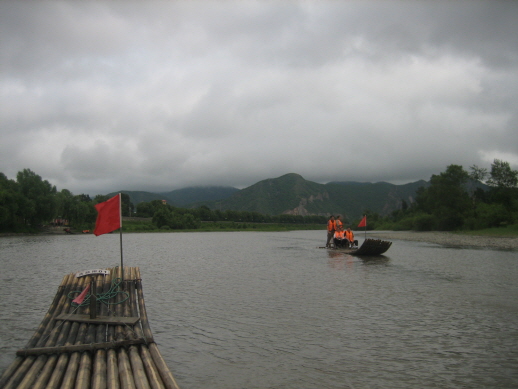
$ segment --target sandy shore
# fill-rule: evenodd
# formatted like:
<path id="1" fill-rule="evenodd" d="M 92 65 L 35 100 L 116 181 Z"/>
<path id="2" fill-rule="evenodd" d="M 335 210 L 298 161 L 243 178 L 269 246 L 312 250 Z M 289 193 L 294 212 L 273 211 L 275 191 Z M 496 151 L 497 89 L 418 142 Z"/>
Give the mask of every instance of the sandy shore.
<path id="1" fill-rule="evenodd" d="M 501 237 L 479 236 L 462 235 L 449 232 L 429 232 L 395 231 L 393 232 L 373 232 L 367 235 L 371 237 L 384 240 L 402 240 L 419 241 L 444 245 L 448 246 L 467 247 L 481 247 L 501 249 L 518 249 L 518 237 Z"/>

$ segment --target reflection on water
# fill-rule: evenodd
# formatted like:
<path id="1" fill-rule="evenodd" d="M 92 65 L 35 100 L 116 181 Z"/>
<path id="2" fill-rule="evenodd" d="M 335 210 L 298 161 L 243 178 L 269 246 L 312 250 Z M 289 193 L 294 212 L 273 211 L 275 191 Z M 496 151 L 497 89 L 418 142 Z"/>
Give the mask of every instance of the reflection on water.
<path id="1" fill-rule="evenodd" d="M 423 243 L 396 241 L 384 257 L 361 258 L 319 248 L 325 240 L 325 231 L 301 231 L 284 233 L 227 233 L 129 234 L 124 236 L 125 265 L 141 267 L 148 312 L 155 339 L 181 387 L 198 388 L 513 388 L 518 386 L 518 299 L 516 252 L 454 249 Z M 1 371 L 11 362 L 16 350 L 24 346 L 42 319 L 63 276 L 68 273 L 103 266 L 116 266 L 119 260 L 118 236 L 107 235 L 99 237 L 71 235 L 67 236 L 1 238 L 0 243 L 3 269 L 0 280 L 0 319 Z"/>

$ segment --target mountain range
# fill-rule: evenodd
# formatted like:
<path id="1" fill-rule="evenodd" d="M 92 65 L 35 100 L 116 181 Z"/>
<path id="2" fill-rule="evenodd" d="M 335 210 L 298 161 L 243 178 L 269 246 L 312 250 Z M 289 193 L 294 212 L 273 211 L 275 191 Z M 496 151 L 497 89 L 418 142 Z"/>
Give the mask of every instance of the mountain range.
<path id="1" fill-rule="evenodd" d="M 204 205 L 211 209 L 256 212 L 271 215 L 287 214 L 300 215 L 318 215 L 341 214 L 351 219 L 359 218 L 367 210 L 385 215 L 401 208 L 404 200 L 408 205 L 414 202 L 417 189 L 423 186 L 427 186 L 428 182 L 422 180 L 402 185 L 397 185 L 384 182 L 372 183 L 348 182 L 332 182 L 321 184 L 306 180 L 301 175 L 290 173 L 277 178 L 266 179 L 241 190 L 231 187 L 212 186 L 204 187 L 190 187 L 167 192 L 155 193 L 139 191 L 119 191 L 129 195 L 130 199 L 133 204 L 155 200 L 166 200 L 168 204 L 178 207 L 187 208 L 192 208 Z"/>

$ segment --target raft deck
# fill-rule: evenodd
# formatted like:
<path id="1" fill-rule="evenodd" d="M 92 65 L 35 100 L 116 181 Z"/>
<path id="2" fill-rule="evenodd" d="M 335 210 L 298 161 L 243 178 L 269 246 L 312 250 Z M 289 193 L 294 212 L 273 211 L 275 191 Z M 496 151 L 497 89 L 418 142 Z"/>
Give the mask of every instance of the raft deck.
<path id="1" fill-rule="evenodd" d="M 359 248 L 338 248 L 332 247 L 327 249 L 343 252 L 347 254 L 353 255 L 364 256 L 371 256 L 380 255 L 384 253 L 389 249 L 393 242 L 388 241 L 384 241 L 377 239 L 366 239 L 363 243 Z M 320 248 L 326 248 L 325 246 Z"/>
<path id="2" fill-rule="evenodd" d="M 66 275 L 63 279 L 52 303 L 41 324 L 25 347 L 17 352 L 15 359 L 0 377 L 0 388 L 10 389 L 32 388 L 36 389 L 43 388 L 79 389 L 97 388 L 180 389 L 160 353 L 151 331 L 146 312 L 139 267 L 125 267 L 122 279 L 120 267 L 109 269 L 109 274 L 96 274 L 79 277 L 74 273 Z M 92 287 L 98 300 L 95 304 L 89 300 L 81 306 L 72 303 L 72 299 L 78 296 L 93 279 Z"/>

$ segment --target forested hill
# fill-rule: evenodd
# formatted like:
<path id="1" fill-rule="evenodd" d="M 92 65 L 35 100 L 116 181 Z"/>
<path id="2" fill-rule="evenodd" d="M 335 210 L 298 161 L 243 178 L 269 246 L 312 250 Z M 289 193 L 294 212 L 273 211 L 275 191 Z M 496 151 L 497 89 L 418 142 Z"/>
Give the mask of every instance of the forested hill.
<path id="1" fill-rule="evenodd" d="M 154 200 L 166 200 L 168 204 L 178 207 L 184 207 L 194 203 L 208 201 L 213 201 L 227 198 L 240 189 L 232 187 L 209 186 L 205 187 L 191 187 L 165 192 L 155 193 L 143 191 L 133 191 L 123 190 L 107 194 L 109 198 L 120 192 L 128 195 L 131 201 L 135 206 L 142 202 L 150 202 Z"/>
<path id="2" fill-rule="evenodd" d="M 155 193 L 136 191 L 120 191 L 129 195 L 131 202 L 135 205 L 141 202 L 149 202 L 153 200 L 166 200 L 168 204 L 178 207 L 193 208 L 205 205 L 211 209 L 255 212 L 270 215 L 288 214 L 299 215 L 317 215 L 340 214 L 345 215 L 350 219 L 359 218 L 365 210 L 376 212 L 382 215 L 388 215 L 393 211 L 401 208 L 403 204 L 409 205 L 414 202 L 416 190 L 422 186 L 428 186 L 427 182 L 423 180 L 403 185 L 396 185 L 384 182 L 374 183 L 344 182 L 332 182 L 325 184 L 321 184 L 306 180 L 298 174 L 290 173 L 277 178 L 262 180 L 251 186 L 240 190 L 230 187 L 191 187 L 163 193 Z"/>
<path id="3" fill-rule="evenodd" d="M 217 201 L 206 202 L 202 203 L 212 209 L 256 212 L 264 214 L 274 215 L 283 214 L 309 215 L 344 214 L 350 219 L 359 218 L 366 209 L 384 215 L 401 208 L 404 202 L 409 206 L 415 199 L 416 190 L 422 186 L 426 186 L 427 182 L 423 180 L 403 185 L 396 185 L 384 182 L 376 183 L 336 182 L 321 184 L 306 180 L 298 174 L 290 173 L 277 178 L 264 180 L 237 192 L 225 199 Z"/>

